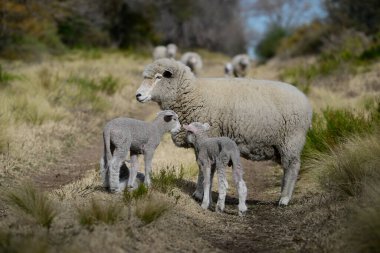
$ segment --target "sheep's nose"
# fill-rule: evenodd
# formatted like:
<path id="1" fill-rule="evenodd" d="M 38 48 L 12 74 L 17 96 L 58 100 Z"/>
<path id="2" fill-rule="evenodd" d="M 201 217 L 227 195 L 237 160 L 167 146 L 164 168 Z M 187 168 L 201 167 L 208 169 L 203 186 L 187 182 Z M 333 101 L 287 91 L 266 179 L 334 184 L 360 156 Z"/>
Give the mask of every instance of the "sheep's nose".
<path id="1" fill-rule="evenodd" d="M 137 100 L 140 96 L 141 98 L 141 95 L 143 94 L 140 93 L 136 94 L 136 98 Z"/>

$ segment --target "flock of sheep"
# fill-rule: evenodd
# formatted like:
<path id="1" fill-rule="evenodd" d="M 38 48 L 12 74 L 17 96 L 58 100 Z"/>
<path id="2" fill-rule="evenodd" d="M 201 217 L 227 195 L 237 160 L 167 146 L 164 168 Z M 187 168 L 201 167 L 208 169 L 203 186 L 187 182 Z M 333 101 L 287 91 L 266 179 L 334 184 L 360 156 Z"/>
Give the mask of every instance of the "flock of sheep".
<path id="1" fill-rule="evenodd" d="M 239 54 L 232 58 L 232 61 L 225 64 L 224 71 L 226 77 L 245 77 L 250 67 L 250 59 L 248 55 L 244 54 Z M 199 76 L 200 73 L 203 67 L 202 57 L 196 52 L 185 52 L 182 56 L 180 60 L 183 64 L 189 67 L 195 76 Z M 175 59 L 177 52 L 177 46 L 174 44 L 169 44 L 166 46 L 158 46 L 154 48 L 153 55 L 153 59 L 156 60 L 164 58 Z"/>
<path id="2" fill-rule="evenodd" d="M 213 175 L 217 170 L 219 195 L 216 211 L 223 211 L 226 192 L 228 186 L 225 174 L 225 167 L 232 165 L 233 177 L 239 197 L 239 214 L 243 214 L 247 209 L 245 202 L 247 194 L 247 188 L 243 178 L 243 170 L 239 156 L 255 161 L 272 160 L 280 164 L 284 169 L 279 205 L 288 205 L 294 189 L 300 167 L 300 157 L 305 141 L 307 132 L 312 123 L 312 108 L 306 96 L 292 85 L 276 81 L 260 80 L 244 78 L 198 78 L 194 75 L 202 64 L 201 58 L 195 53 L 185 53 L 180 61 L 173 60 L 176 48 L 173 44 L 166 47 L 157 47 L 154 52 L 154 58 L 159 57 L 152 63 L 147 65 L 143 73 L 143 80 L 136 93 L 136 99 L 142 103 L 153 101 L 157 103 L 163 111 L 159 113 L 154 121 L 150 123 L 127 118 L 119 118 L 111 121 L 104 127 L 104 154 L 101 159 L 101 174 L 104 186 L 115 192 L 124 190 L 119 181 L 119 170 L 129 151 L 131 166 L 128 187 L 134 189 L 137 170 L 137 156 L 144 153 L 145 171 L 145 185 L 150 186 L 151 163 L 154 151 L 158 145 L 164 132 L 170 132 L 175 146 L 194 149 L 199 169 L 197 186 L 193 196 L 202 201 L 202 208 L 207 209 L 211 204 L 211 192 Z M 250 62 L 243 55 L 238 55 L 228 67 L 228 71 L 237 76 L 246 74 Z"/>

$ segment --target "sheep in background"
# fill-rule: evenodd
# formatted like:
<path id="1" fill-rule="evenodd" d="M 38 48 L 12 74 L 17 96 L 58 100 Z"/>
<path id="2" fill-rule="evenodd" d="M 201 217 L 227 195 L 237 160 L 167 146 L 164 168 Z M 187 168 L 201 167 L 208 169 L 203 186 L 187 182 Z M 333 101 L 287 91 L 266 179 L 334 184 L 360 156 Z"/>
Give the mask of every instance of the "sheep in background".
<path id="1" fill-rule="evenodd" d="M 233 65 L 229 62 L 225 64 L 224 69 L 225 77 L 233 77 Z"/>
<path id="2" fill-rule="evenodd" d="M 250 59 L 248 55 L 244 54 L 239 54 L 241 55 L 236 55 L 232 60 L 233 73 L 235 77 L 245 77 L 247 74 L 247 70 L 249 69 L 250 65 Z"/>
<path id="3" fill-rule="evenodd" d="M 168 44 L 166 48 L 166 56 L 167 58 L 171 58 L 174 59 L 176 57 L 177 47 L 175 44 L 171 43 L 172 44 Z"/>
<path id="4" fill-rule="evenodd" d="M 154 48 L 153 55 L 153 59 L 156 60 L 164 58 L 175 58 L 177 50 L 177 46 L 174 44 L 168 44 L 166 47 L 161 45 Z"/>
<path id="5" fill-rule="evenodd" d="M 188 52 L 184 54 L 183 54 L 181 58 L 181 62 L 190 68 L 193 73 L 197 76 L 198 76 L 201 70 L 203 65 L 202 60 L 200 55 L 194 52 Z"/>
<path id="6" fill-rule="evenodd" d="M 210 205 L 211 199 L 209 198 L 211 189 L 211 183 L 213 179 L 213 174 L 215 170 L 211 172 L 212 164 L 215 168 L 218 175 L 218 199 L 216 207 L 216 211 L 223 212 L 225 205 L 225 199 L 228 187 L 228 184 L 225 172 L 225 168 L 228 165 L 232 165 L 234 182 L 238 193 L 239 201 L 238 209 L 239 211 L 239 215 L 243 215 L 246 211 L 247 207 L 245 203 L 247 194 L 247 188 L 243 178 L 243 169 L 240 160 L 240 153 L 236 143 L 227 137 L 222 137 L 208 138 L 207 131 L 210 126 L 206 123 L 193 122 L 189 125 L 182 126 L 187 130 L 187 141 L 193 145 L 197 158 L 197 162 L 203 173 L 204 177 L 203 188 L 204 192 L 202 206 L 203 209 L 207 209 Z"/>
<path id="7" fill-rule="evenodd" d="M 178 115 L 174 112 L 170 110 L 166 110 L 158 113 L 157 117 L 151 122 L 146 122 L 134 119 L 122 117 L 113 119 L 106 124 L 103 131 L 104 151 L 103 155 L 100 161 L 100 172 L 104 188 L 110 188 L 110 192 L 123 191 L 119 181 L 120 168 L 125 160 L 129 151 L 131 166 L 128 181 L 128 187 L 134 187 L 138 168 L 138 154 L 144 154 L 145 176 L 144 182 L 148 187 L 151 182 L 150 177 L 152 160 L 155 150 L 159 144 L 164 133 L 169 132 L 174 133 L 180 130 L 180 124 L 178 120 Z"/>
<path id="8" fill-rule="evenodd" d="M 238 146 L 242 157 L 256 161 L 271 159 L 281 164 L 284 170 L 279 205 L 286 205 L 290 201 L 300 167 L 300 156 L 305 142 L 306 134 L 311 125 L 312 115 L 312 108 L 306 96 L 294 86 L 282 82 L 239 78 L 234 79 L 224 78 L 195 78 L 188 67 L 179 62 L 168 59 L 161 59 L 147 65 L 143 73 L 144 80 L 136 93 L 136 97 L 139 102 L 155 101 L 163 109 L 172 109 L 176 111 L 182 124 L 188 124 L 192 122 L 210 122 L 210 133 L 211 137 L 225 136 L 231 138 Z M 171 137 L 178 147 L 190 147 L 186 140 L 186 131 L 181 131 Z M 202 187 L 203 177 L 200 171 L 194 197 L 202 200 L 203 192 Z M 163 75 L 162 79 L 155 79 L 156 74 Z"/>

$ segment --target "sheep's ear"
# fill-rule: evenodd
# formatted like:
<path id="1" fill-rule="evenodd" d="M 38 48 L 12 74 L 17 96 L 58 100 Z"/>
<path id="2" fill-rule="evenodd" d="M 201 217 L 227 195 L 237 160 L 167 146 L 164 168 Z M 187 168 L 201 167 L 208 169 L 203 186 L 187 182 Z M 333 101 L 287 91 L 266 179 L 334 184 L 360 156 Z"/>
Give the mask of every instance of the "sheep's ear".
<path id="1" fill-rule="evenodd" d="M 168 70 L 165 70 L 163 74 L 163 77 L 167 78 L 171 78 L 172 76 L 172 72 Z"/>
<path id="2" fill-rule="evenodd" d="M 208 123 L 204 123 L 203 125 L 206 131 L 207 130 L 211 127 L 210 126 Z"/>

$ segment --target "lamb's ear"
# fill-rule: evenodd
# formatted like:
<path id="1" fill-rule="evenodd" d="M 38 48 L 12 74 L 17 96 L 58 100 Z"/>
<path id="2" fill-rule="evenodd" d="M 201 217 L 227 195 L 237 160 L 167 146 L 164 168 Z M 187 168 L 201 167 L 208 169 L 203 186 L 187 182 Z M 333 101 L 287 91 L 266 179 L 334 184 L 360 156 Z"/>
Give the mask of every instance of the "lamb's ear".
<path id="1" fill-rule="evenodd" d="M 205 129 L 206 130 L 207 130 L 211 127 L 210 126 L 208 123 L 204 123 L 203 126 Z"/>
<path id="2" fill-rule="evenodd" d="M 196 133 L 197 129 L 194 127 L 193 126 L 184 124 L 183 126 L 185 130 L 190 131 L 188 132 Z"/>
<path id="3" fill-rule="evenodd" d="M 171 71 L 167 70 L 166 69 L 163 73 L 163 77 L 167 78 L 171 78 L 173 74 L 172 73 Z"/>

